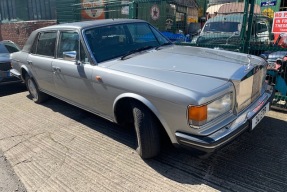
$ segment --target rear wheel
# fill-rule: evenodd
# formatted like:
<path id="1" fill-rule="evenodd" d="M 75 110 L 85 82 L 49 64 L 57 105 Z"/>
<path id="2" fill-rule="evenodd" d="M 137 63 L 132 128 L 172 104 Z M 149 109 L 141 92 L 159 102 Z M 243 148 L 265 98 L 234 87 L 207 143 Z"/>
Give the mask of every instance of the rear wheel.
<path id="1" fill-rule="evenodd" d="M 160 142 L 159 127 L 159 123 L 153 113 L 142 104 L 140 103 L 132 103 L 133 110 L 134 124 L 136 132 L 137 138 L 137 144 L 138 142 L 137 150 L 138 154 L 144 159 L 146 159 L 154 157 L 158 155 L 160 151 L 160 146 L 161 140 Z"/>
<path id="2" fill-rule="evenodd" d="M 32 96 L 32 100 L 36 103 L 41 103 L 47 99 L 49 97 L 46 94 L 40 91 L 39 90 L 37 85 L 33 79 L 28 75 L 26 75 L 25 80 L 26 86 L 31 96 Z"/>

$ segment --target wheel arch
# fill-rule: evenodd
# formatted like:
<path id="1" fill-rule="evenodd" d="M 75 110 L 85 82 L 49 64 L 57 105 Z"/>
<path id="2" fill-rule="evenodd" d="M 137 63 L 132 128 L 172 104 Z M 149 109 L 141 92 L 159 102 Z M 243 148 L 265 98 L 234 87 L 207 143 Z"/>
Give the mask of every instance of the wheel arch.
<path id="1" fill-rule="evenodd" d="M 21 77 L 24 82 L 25 80 L 26 75 L 29 75 L 31 77 L 32 76 L 30 71 L 26 66 L 22 66 L 21 69 Z"/>
<path id="2" fill-rule="evenodd" d="M 173 143 L 173 137 L 174 134 L 169 130 L 171 130 L 168 125 L 155 106 L 149 100 L 142 96 L 134 93 L 124 93 L 120 95 L 115 99 L 113 104 L 114 120 L 116 123 L 121 124 L 121 119 L 122 121 L 123 115 L 121 118 L 121 114 L 124 114 L 124 112 L 128 112 L 129 113 L 132 111 L 130 107 L 130 102 L 133 101 L 139 102 L 141 103 L 150 110 L 157 119 L 162 126 L 162 127 L 169 138 Z M 126 104 L 127 102 L 129 103 L 128 107 L 123 108 L 122 106 Z"/>
<path id="3" fill-rule="evenodd" d="M 35 78 L 33 76 L 31 72 L 26 66 L 22 66 L 21 69 L 21 77 L 24 82 L 25 82 L 25 79 L 26 75 L 29 75 L 34 81 L 39 88 L 39 85 Z"/>

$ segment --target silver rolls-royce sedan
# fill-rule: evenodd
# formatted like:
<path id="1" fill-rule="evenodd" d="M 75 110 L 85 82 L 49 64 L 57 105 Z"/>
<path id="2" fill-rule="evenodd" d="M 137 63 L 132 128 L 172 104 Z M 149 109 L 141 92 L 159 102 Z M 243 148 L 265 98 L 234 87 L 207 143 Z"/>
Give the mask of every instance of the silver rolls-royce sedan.
<path id="1" fill-rule="evenodd" d="M 206 151 L 211 152 L 235 138 L 244 131 L 254 129 L 269 109 L 271 100 L 273 96 L 273 89 L 265 83 L 266 67 L 266 62 L 259 57 L 220 50 L 174 45 L 154 27 L 142 20 L 121 19 L 111 20 L 113 19 L 62 24 L 38 29 L 31 34 L 22 51 L 12 54 L 13 75 L 19 77 L 25 82 L 33 100 L 37 103 L 43 102 L 49 95 L 57 98 L 124 126 L 134 126 L 137 136 L 137 151 L 142 158 L 150 158 L 155 156 L 160 152 L 162 135 L 166 134 L 174 145 L 182 145 Z"/>

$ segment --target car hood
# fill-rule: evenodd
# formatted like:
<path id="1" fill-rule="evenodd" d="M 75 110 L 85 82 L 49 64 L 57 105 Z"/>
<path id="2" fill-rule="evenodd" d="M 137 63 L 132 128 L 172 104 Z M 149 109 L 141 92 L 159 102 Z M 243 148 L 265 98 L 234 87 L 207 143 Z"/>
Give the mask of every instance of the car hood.
<path id="1" fill-rule="evenodd" d="M 212 49 L 190 47 L 188 46 L 171 46 L 171 47 L 158 50 L 149 51 L 145 53 L 137 55 L 125 60 L 117 60 L 106 63 L 106 67 L 111 69 L 144 77 L 171 84 L 189 89 L 206 91 L 222 85 L 233 78 L 240 71 L 249 63 L 248 57 L 244 54 Z M 251 63 L 256 65 L 265 61 L 263 59 L 256 57 L 251 57 Z"/>

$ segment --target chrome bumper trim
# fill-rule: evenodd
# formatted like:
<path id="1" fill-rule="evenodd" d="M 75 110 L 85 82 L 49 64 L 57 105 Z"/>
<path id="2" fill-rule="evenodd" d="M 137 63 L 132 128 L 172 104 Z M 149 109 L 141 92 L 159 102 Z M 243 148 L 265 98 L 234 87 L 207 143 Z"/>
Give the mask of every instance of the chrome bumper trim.
<path id="1" fill-rule="evenodd" d="M 11 69 L 10 72 L 11 76 L 17 77 L 17 78 L 21 79 L 21 74 L 15 69 Z"/>

